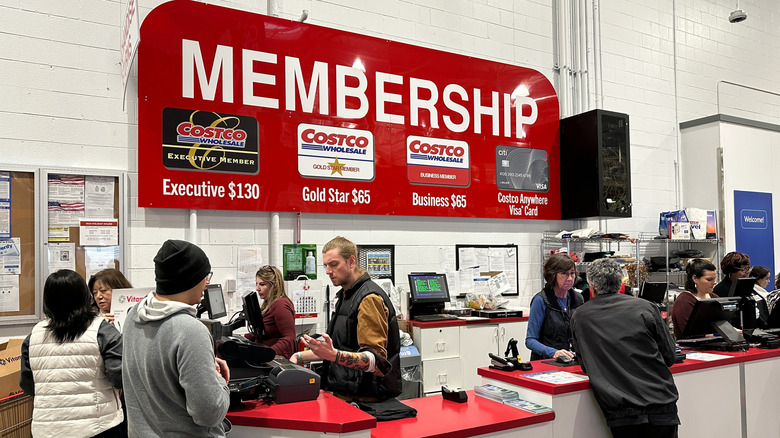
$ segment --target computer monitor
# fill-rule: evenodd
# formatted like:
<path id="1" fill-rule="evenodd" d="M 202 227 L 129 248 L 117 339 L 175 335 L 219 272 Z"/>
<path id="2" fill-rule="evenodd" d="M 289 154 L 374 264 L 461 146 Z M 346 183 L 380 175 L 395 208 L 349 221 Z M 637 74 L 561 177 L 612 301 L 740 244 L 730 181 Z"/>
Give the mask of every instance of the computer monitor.
<path id="1" fill-rule="evenodd" d="M 756 282 L 756 279 L 752 277 L 746 277 L 744 278 L 740 278 L 732 282 L 730 289 L 727 296 L 732 297 L 748 297 L 752 295 L 754 290 L 754 286 Z"/>
<path id="2" fill-rule="evenodd" d="M 743 329 L 765 328 L 765 322 L 757 317 L 757 306 L 765 306 L 760 298 L 757 300 L 754 290 L 756 279 L 752 277 L 745 277 L 733 281 L 728 295 L 741 299 L 740 308 L 740 314 L 731 322 L 735 327 Z"/>
<path id="3" fill-rule="evenodd" d="M 683 339 L 703 337 L 710 334 L 718 333 L 726 340 L 733 342 L 743 342 L 745 341 L 741 334 L 734 328 L 730 322 L 739 315 L 741 298 L 739 297 L 722 297 L 697 300 L 692 310 L 682 336 Z"/>
<path id="4" fill-rule="evenodd" d="M 657 304 L 662 304 L 666 297 L 666 293 L 668 288 L 668 283 L 664 282 L 657 282 L 645 281 L 643 284 L 639 294 L 639 297 Z"/>
<path id="5" fill-rule="evenodd" d="M 408 275 L 410 287 L 410 313 L 412 316 L 416 315 L 442 313 L 445 303 L 449 302 L 450 298 L 446 275 L 434 273 L 412 273 Z"/>
<path id="6" fill-rule="evenodd" d="M 257 292 L 253 291 L 243 297 L 243 312 L 246 320 L 249 326 L 250 331 L 258 340 L 263 338 L 264 333 L 264 326 L 262 314 L 260 307 L 259 298 Z"/>
<path id="7" fill-rule="evenodd" d="M 227 311 L 223 292 L 221 284 L 209 284 L 204 292 L 201 304 L 208 313 L 209 319 L 218 319 L 227 316 Z"/>

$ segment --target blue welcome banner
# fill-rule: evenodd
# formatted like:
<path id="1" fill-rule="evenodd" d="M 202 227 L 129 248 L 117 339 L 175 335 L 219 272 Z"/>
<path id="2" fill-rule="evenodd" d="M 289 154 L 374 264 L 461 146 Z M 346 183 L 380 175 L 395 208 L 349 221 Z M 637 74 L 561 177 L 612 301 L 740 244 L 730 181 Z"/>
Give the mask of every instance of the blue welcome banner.
<path id="1" fill-rule="evenodd" d="M 770 271 L 770 285 L 774 284 L 774 255 L 772 197 L 771 193 L 740 191 L 734 190 L 735 249 L 750 256 L 752 266 L 766 266 Z M 770 290 L 774 288 L 769 286 Z"/>

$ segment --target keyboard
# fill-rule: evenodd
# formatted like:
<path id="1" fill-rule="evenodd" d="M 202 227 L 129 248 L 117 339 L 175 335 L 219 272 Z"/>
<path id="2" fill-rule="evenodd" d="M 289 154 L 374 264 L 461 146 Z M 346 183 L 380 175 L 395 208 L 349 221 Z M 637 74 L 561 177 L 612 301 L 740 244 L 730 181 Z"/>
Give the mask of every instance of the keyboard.
<path id="1" fill-rule="evenodd" d="M 677 340 L 677 344 L 681 346 L 701 345 L 716 342 L 714 341 L 722 340 L 722 338 L 716 337 L 702 337 L 700 338 L 693 338 Z"/>
<path id="2" fill-rule="evenodd" d="M 458 319 L 458 317 L 454 315 L 444 314 L 430 314 L 428 315 L 416 315 L 414 318 L 415 321 L 424 322 L 442 321 L 453 320 Z"/>

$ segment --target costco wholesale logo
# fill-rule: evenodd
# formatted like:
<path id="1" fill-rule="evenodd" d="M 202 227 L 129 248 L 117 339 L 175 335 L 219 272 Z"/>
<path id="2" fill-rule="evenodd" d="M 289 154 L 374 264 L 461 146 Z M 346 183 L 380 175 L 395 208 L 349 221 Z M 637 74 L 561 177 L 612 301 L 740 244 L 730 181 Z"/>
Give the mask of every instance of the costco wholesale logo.
<path id="1" fill-rule="evenodd" d="M 319 125 L 299 124 L 297 131 L 298 170 L 301 176 L 328 179 L 373 181 L 375 174 L 374 156 L 375 152 L 374 137 L 370 131 Z"/>
<path id="2" fill-rule="evenodd" d="M 259 169 L 259 146 L 257 121 L 252 117 L 233 115 L 204 111 L 173 108 L 164 108 L 163 113 L 163 163 L 167 169 L 192 170 L 245 174 L 257 174 Z"/>
<path id="3" fill-rule="evenodd" d="M 426 137 L 408 136 L 406 140 L 407 174 L 408 181 L 415 184 L 456 186 L 467 187 L 470 183 L 470 170 L 469 147 L 468 143 L 464 141 Z"/>

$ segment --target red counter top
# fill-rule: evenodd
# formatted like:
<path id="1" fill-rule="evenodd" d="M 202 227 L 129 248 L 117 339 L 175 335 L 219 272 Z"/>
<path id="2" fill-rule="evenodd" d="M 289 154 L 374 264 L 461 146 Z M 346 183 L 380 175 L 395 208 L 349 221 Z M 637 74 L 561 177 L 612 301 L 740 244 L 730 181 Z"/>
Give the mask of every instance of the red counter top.
<path id="1" fill-rule="evenodd" d="M 242 409 L 228 412 L 226 416 L 234 425 L 283 429 L 312 431 L 330 433 L 344 433 L 374 428 L 377 423 L 376 418 L 332 395 L 321 391 L 319 396 L 316 400 L 284 404 L 253 402 L 245 402 L 246 407 Z"/>
<path id="2" fill-rule="evenodd" d="M 418 410 L 418 417 L 384 422 L 379 422 L 371 434 L 371 438 L 404 438 L 408 437 L 423 438 L 459 438 L 476 436 L 551 421 L 555 418 L 553 412 L 534 414 L 520 409 L 505 405 L 477 395 L 473 391 L 467 391 L 469 398 L 464 404 L 443 400 L 441 395 L 405 400 L 401 402 Z"/>
<path id="3" fill-rule="evenodd" d="M 412 320 L 407 321 L 407 323 L 414 327 L 427 328 L 459 326 L 481 324 L 494 324 L 527 321 L 529 318 L 525 316 L 521 317 L 494 318 L 470 320 L 459 319 L 439 321 L 434 321 L 424 322 Z"/>
<path id="4" fill-rule="evenodd" d="M 590 389 L 590 385 L 588 381 L 565 384 L 553 384 L 524 377 L 524 375 L 548 371 L 564 371 L 576 374 L 585 375 L 580 366 L 561 367 L 551 364 L 547 364 L 542 361 L 532 361 L 534 370 L 505 372 L 484 367 L 477 370 L 478 375 L 487 378 L 545 393 L 555 395 Z M 698 370 L 771 358 L 780 357 L 780 349 L 771 350 L 752 348 L 745 352 L 732 352 L 706 351 L 705 353 L 717 354 L 729 357 L 712 361 L 702 361 L 691 359 L 687 359 L 678 364 L 674 364 L 671 368 L 673 374 Z M 683 350 L 687 353 L 691 350 Z"/>

